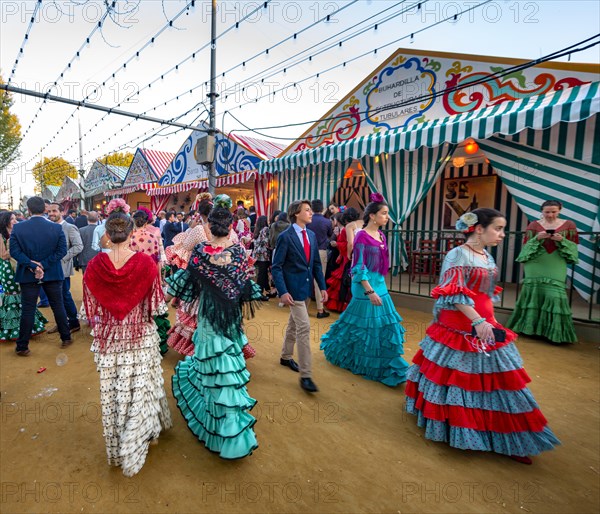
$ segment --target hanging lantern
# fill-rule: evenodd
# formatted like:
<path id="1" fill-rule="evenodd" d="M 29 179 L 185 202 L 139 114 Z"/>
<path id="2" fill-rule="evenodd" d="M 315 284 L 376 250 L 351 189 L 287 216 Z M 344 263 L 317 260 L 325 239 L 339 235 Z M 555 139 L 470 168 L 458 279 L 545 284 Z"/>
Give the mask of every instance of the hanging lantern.
<path id="1" fill-rule="evenodd" d="M 465 165 L 466 161 L 467 160 L 463 157 L 455 157 L 452 159 L 452 163 L 453 167 L 460 168 L 461 168 Z"/>
<path id="2" fill-rule="evenodd" d="M 352 167 L 349 167 L 346 171 L 344 175 L 344 179 L 348 179 L 352 178 L 353 174 L 354 171 Z"/>
<path id="3" fill-rule="evenodd" d="M 465 145 L 464 149 L 465 153 L 469 155 L 472 155 L 478 152 L 479 148 L 478 144 L 474 141 L 470 141 Z"/>

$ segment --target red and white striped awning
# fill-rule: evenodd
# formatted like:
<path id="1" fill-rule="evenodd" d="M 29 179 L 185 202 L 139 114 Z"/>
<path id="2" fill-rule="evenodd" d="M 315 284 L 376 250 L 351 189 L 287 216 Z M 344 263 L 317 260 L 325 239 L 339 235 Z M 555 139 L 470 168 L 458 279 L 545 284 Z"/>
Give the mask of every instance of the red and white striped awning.
<path id="1" fill-rule="evenodd" d="M 152 170 L 155 174 L 158 180 L 162 176 L 171 163 L 175 155 L 173 153 L 155 150 L 147 149 L 140 149 L 146 159 L 152 168 Z"/>
<path id="2" fill-rule="evenodd" d="M 160 187 L 156 187 L 146 190 L 146 192 L 149 196 L 166 195 L 188 191 L 193 189 L 206 190 L 208 189 L 208 178 L 195 181 L 191 181 Z M 216 185 L 217 188 L 244 183 L 253 178 L 256 173 L 256 170 L 250 170 L 239 173 L 225 175 L 217 178 Z M 150 185 L 151 184 L 147 184 L 143 186 Z"/>
<path id="3" fill-rule="evenodd" d="M 263 159 L 270 159 L 278 157 L 287 146 L 270 141 L 232 133 L 229 133 L 228 137 L 257 155 Z"/>
<path id="4" fill-rule="evenodd" d="M 152 194 L 149 191 L 157 187 L 157 182 L 149 183 L 129 186 L 122 188 L 108 190 L 103 193 L 107 197 L 117 196 L 129 194 L 138 191 L 143 191 L 150 195 Z"/>

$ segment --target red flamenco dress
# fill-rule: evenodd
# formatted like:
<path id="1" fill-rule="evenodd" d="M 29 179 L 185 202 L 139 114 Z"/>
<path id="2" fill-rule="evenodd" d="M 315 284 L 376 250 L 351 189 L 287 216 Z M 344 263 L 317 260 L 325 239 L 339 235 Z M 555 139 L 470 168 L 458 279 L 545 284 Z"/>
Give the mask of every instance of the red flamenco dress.
<path id="1" fill-rule="evenodd" d="M 348 259 L 347 252 L 348 246 L 346 230 L 342 229 L 336 240 L 339 253 L 337 260 L 338 267 L 332 272 L 330 277 L 327 281 L 328 289 L 327 287 L 328 301 L 324 304 L 328 310 L 342 313 L 349 304 L 352 297 L 351 288 L 351 283 L 349 275 L 350 260 Z M 343 280 L 346 275 L 348 280 Z"/>
<path id="2" fill-rule="evenodd" d="M 458 449 L 489 451 L 516 457 L 527 457 L 551 449 L 560 442 L 551 431 L 532 394 L 526 386 L 530 379 L 523 367 L 522 359 L 514 343 L 517 334 L 506 329 L 506 341 L 486 344 L 471 336 L 471 321 L 456 309 L 455 304 L 469 305 L 496 328 L 504 329 L 495 318 L 492 302 L 501 289 L 495 286 L 498 270 L 491 255 L 480 256 L 461 246 L 450 251 L 445 259 L 439 284 L 431 293 L 436 300 L 433 322 L 428 328 L 407 375 L 406 392 L 407 411 L 418 416 L 418 426 L 425 428 L 425 437 L 434 441 L 445 442 Z"/>

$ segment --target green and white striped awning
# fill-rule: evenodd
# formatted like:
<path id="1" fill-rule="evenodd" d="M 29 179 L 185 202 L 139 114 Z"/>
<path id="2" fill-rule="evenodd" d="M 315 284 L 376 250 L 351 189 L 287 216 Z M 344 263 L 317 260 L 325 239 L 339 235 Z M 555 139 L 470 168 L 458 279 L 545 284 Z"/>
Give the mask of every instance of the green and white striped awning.
<path id="1" fill-rule="evenodd" d="M 555 92 L 510 102 L 505 102 L 495 106 L 418 124 L 403 129 L 372 134 L 341 143 L 317 148 L 291 154 L 278 158 L 259 162 L 259 174 L 270 173 L 280 173 L 286 170 L 294 170 L 325 162 L 359 159 L 366 156 L 376 156 L 383 153 L 393 154 L 403 150 L 411 151 L 423 146 L 434 147 L 447 143 L 459 144 L 469 138 L 481 140 L 497 134 L 511 135 L 527 129 L 543 130 L 561 122 L 575 122 L 584 120 L 600 111 L 599 81 Z"/>

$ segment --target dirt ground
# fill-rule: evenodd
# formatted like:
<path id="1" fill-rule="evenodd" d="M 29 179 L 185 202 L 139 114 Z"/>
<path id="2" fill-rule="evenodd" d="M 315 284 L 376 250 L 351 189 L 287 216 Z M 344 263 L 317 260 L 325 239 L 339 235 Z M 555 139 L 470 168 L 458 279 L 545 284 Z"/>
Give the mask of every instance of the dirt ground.
<path id="1" fill-rule="evenodd" d="M 5 513 L 101 513 L 282 512 L 387 513 L 432 512 L 457 513 L 590 513 L 599 511 L 600 450 L 598 341 L 587 341 L 568 347 L 556 347 L 522 337 L 518 344 L 532 381 L 531 389 L 563 446 L 535 458 L 531 467 L 495 454 L 462 451 L 425 440 L 413 417 L 404 413 L 403 387 L 392 388 L 363 379 L 327 363 L 318 348 L 318 340 L 337 316 L 313 321 L 313 373 L 320 392 L 312 396 L 299 389 L 298 375 L 279 365 L 279 355 L 287 311 L 271 300 L 247 326 L 248 335 L 258 355 L 247 364 L 252 376 L 248 392 L 260 402 L 252 413 L 259 419 L 255 428 L 260 446 L 254 454 L 240 461 L 225 461 L 210 453 L 189 431 L 172 398 L 170 378 L 179 356 L 171 350 L 163 360 L 164 375 L 175 427 L 161 435 L 159 445 L 151 447 L 144 469 L 133 478 L 125 478 L 119 469 L 107 466 L 99 406 L 99 381 L 89 349 L 91 341 L 87 328 L 76 334 L 74 346 L 61 352 L 58 335 L 44 334 L 32 339 L 30 358 L 16 358 L 13 344 L 0 344 L 0 512 Z M 407 331 L 406 359 L 412 359 L 431 315 L 400 308 Z M 81 299 L 80 274 L 72 279 L 75 301 Z"/>

